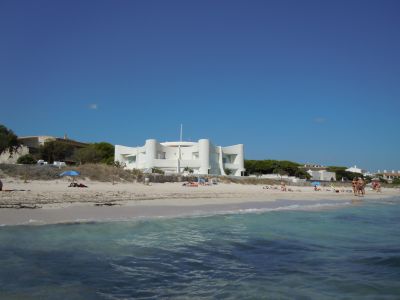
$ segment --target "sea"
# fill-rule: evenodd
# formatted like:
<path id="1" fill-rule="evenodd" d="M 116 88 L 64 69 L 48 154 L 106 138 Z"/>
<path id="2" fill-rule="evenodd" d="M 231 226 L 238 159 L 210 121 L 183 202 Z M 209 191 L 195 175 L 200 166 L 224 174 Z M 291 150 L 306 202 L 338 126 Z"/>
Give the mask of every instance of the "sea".
<path id="1" fill-rule="evenodd" d="M 400 299 L 400 197 L 387 199 L 351 201 L 330 206 L 322 205 L 285 205 L 271 209 L 250 209 L 213 214 L 190 216 L 146 218 L 101 222 L 74 222 L 66 224 L 6 226 L 0 227 L 0 299 L 250 299 Z"/>

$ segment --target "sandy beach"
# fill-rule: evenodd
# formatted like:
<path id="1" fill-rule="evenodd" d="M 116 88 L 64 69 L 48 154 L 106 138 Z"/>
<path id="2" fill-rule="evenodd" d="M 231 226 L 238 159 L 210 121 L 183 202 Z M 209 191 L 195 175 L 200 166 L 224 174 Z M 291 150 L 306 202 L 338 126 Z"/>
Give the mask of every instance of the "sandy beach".
<path id="1" fill-rule="evenodd" d="M 341 192 L 337 193 L 328 187 L 316 192 L 310 187 L 288 186 L 286 192 L 281 191 L 279 186 L 271 186 L 267 189 L 261 185 L 221 184 L 209 186 L 189 187 L 184 186 L 180 183 L 153 183 L 149 186 L 139 183 L 120 183 L 116 184 L 90 181 L 83 181 L 89 188 L 77 188 L 69 187 L 69 182 L 65 179 L 50 181 L 35 181 L 25 182 L 10 177 L 3 180 L 5 190 L 14 190 L 0 192 L 0 224 L 6 225 L 23 224 L 39 224 L 133 218 L 142 217 L 162 217 L 211 213 L 268 208 L 273 209 L 282 205 L 315 204 L 343 203 L 351 201 L 361 201 L 371 199 L 381 199 L 400 195 L 399 189 L 383 189 L 381 193 L 367 190 L 367 195 L 361 198 L 353 196 L 348 187 L 335 186 Z"/>

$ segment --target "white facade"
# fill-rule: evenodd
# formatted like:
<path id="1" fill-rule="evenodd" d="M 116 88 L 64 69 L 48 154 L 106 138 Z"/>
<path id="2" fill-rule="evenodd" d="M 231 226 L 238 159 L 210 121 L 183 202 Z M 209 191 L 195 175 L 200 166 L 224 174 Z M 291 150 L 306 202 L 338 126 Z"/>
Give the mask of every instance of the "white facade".
<path id="1" fill-rule="evenodd" d="M 137 169 L 146 171 L 156 168 L 168 173 L 182 173 L 186 167 L 192 170 L 194 174 L 202 174 L 227 175 L 225 171 L 230 170 L 230 175 L 241 176 L 244 171 L 244 148 L 242 144 L 225 147 L 215 146 L 207 139 L 201 139 L 197 142 L 166 142 L 160 143 L 153 139 L 147 139 L 144 146 L 138 147 L 129 147 L 118 145 L 115 146 L 115 161 L 124 164 L 127 169 Z"/>
<path id="2" fill-rule="evenodd" d="M 311 180 L 331 181 L 336 181 L 336 176 L 335 172 L 329 172 L 325 170 L 308 170 L 307 173 L 312 177 Z"/>
<path id="3" fill-rule="evenodd" d="M 366 173 L 367 171 L 360 168 L 359 169 L 356 165 L 353 167 L 351 167 L 345 170 L 345 171 L 350 172 L 362 174 Z"/>

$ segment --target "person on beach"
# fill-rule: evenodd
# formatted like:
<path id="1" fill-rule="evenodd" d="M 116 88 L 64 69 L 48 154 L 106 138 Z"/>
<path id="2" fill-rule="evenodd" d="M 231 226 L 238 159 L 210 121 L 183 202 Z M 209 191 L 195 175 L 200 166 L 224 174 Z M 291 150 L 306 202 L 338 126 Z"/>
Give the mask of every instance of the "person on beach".
<path id="1" fill-rule="evenodd" d="M 0 191 L 2 191 L 3 185 L 2 181 L 1 180 L 0 178 Z"/>
<path id="2" fill-rule="evenodd" d="M 286 185 L 284 181 L 281 181 L 281 191 L 286 191 L 287 189 L 286 190 Z"/>
<path id="3" fill-rule="evenodd" d="M 352 181 L 352 187 L 354 195 L 357 196 L 358 192 L 357 186 L 358 188 L 358 182 L 356 177 L 354 177 Z"/>
<path id="4" fill-rule="evenodd" d="M 377 192 L 381 192 L 381 186 L 380 182 L 376 181 L 373 181 L 372 184 L 372 189 Z"/>
<path id="5" fill-rule="evenodd" d="M 364 196 L 365 194 L 365 184 L 364 180 L 360 177 L 359 177 L 357 182 L 358 192 L 359 195 Z"/>

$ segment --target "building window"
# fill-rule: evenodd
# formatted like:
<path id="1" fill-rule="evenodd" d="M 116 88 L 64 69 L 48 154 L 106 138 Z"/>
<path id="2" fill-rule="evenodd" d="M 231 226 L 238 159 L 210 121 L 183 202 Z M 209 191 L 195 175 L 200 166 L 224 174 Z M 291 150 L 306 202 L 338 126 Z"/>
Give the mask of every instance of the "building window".
<path id="1" fill-rule="evenodd" d="M 128 162 L 129 164 L 137 162 L 136 161 L 136 156 L 131 156 L 129 157 L 128 158 Z"/>

